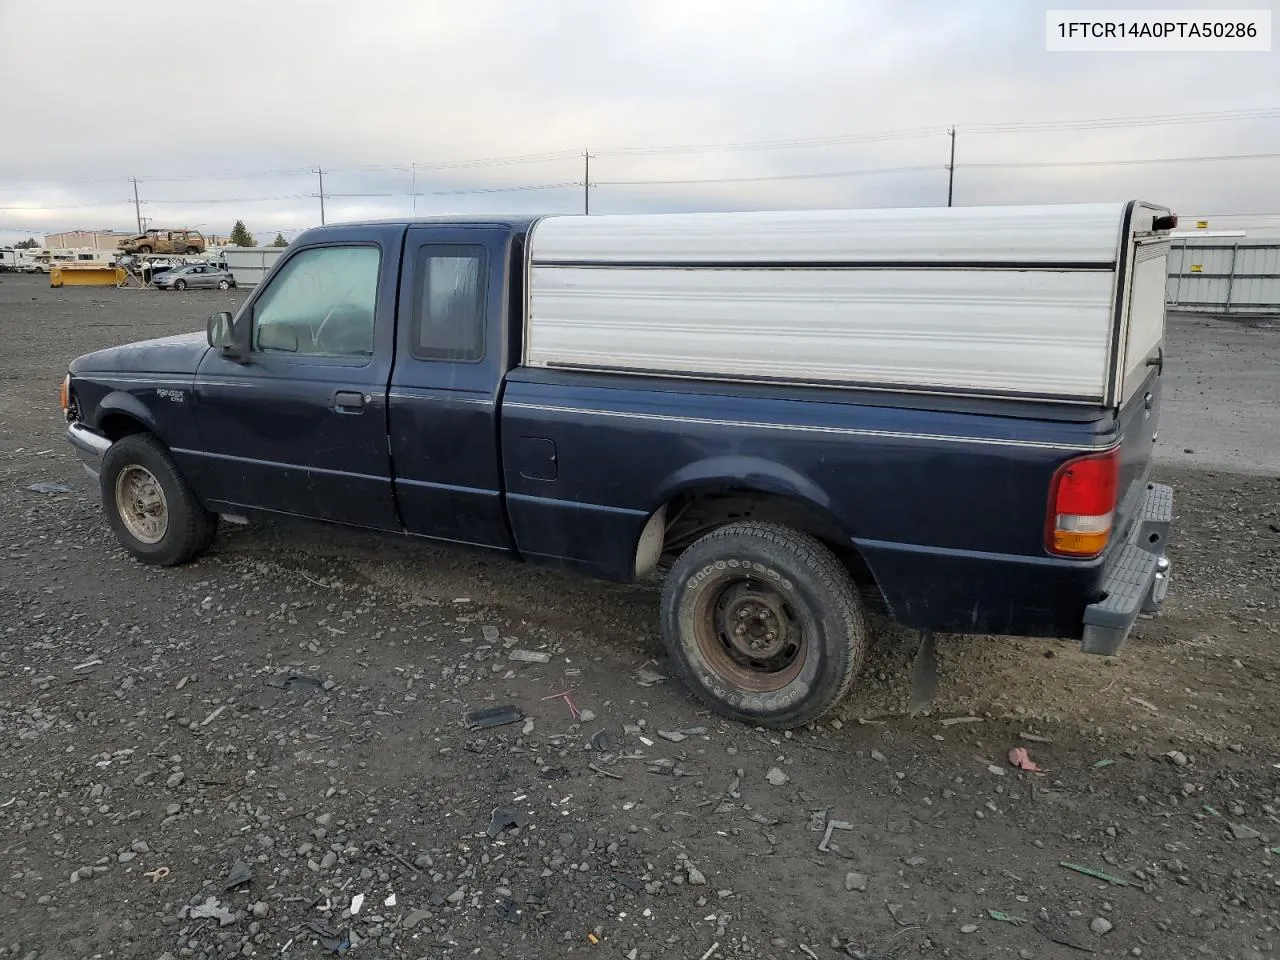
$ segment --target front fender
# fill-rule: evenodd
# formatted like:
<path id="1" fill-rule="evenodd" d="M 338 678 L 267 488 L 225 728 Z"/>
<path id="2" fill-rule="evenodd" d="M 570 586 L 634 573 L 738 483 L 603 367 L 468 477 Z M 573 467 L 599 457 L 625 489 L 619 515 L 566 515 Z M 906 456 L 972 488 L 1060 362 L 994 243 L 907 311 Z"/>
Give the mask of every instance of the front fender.
<path id="1" fill-rule="evenodd" d="M 102 425 L 110 416 L 122 414 L 139 422 L 153 433 L 159 434 L 158 426 L 153 412 L 134 395 L 121 390 L 111 390 L 99 403 L 92 424 L 97 429 L 102 430 Z"/>

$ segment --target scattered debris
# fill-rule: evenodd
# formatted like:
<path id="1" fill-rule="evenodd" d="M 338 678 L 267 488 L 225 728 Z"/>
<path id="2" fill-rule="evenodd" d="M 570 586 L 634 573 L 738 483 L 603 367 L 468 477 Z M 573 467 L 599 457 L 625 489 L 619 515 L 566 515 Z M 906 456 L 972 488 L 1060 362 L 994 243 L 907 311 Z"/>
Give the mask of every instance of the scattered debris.
<path id="1" fill-rule="evenodd" d="M 1097 761 L 1093 764 L 1093 768 L 1103 768 L 1113 765 L 1117 762 L 1111 758 L 1104 758 Z"/>
<path id="2" fill-rule="evenodd" d="M 467 713 L 465 719 L 468 726 L 472 729 L 488 728 L 516 723 L 524 719 L 524 714 L 518 706 L 511 704 L 476 709 Z"/>
<path id="3" fill-rule="evenodd" d="M 315 934 L 323 949 L 331 953 L 339 954 L 350 948 L 350 940 L 346 930 L 337 930 L 321 919 L 312 919 L 303 924 L 305 928 Z"/>
<path id="4" fill-rule="evenodd" d="M 582 717 L 582 712 L 577 706 L 572 697 L 571 691 L 566 690 L 562 693 L 551 695 L 541 698 L 543 701 L 561 699 L 569 709 L 572 719 L 577 723 Z"/>
<path id="5" fill-rule="evenodd" d="M 386 897 L 383 902 L 385 907 L 392 907 L 396 906 L 397 900 L 396 894 L 393 892 Z"/>
<path id="6" fill-rule="evenodd" d="M 838 846 L 834 846 L 830 843 L 833 831 L 838 830 L 852 831 L 854 828 L 852 824 L 844 821 L 832 820 L 828 820 L 826 826 L 823 838 L 818 845 L 818 850 L 825 853 L 829 852 L 840 853 L 843 855 Z"/>
<path id="7" fill-rule="evenodd" d="M 1005 776 L 1005 770 L 1001 767 L 995 764 L 988 764 L 987 771 L 992 774 L 998 776 Z"/>
<path id="8" fill-rule="evenodd" d="M 218 920 L 220 926 L 228 926 L 237 920 L 238 914 L 223 906 L 217 898 L 210 896 L 201 904 L 190 909 L 189 916 L 193 919 L 209 918 Z"/>
<path id="9" fill-rule="evenodd" d="M 514 807 L 499 807 L 492 810 L 491 819 L 487 832 L 490 839 L 497 839 L 503 831 L 509 828 L 520 828 L 528 824 L 529 818 L 528 812 L 522 809 Z"/>
<path id="10" fill-rule="evenodd" d="M 791 779 L 781 768 L 774 766 L 767 771 L 765 778 L 770 784 L 776 787 L 780 787 L 786 785 Z"/>
<path id="11" fill-rule="evenodd" d="M 868 888 L 869 879 L 866 875 L 856 872 L 851 871 L 846 873 L 844 883 L 846 891 L 853 892 L 865 892 Z"/>
<path id="12" fill-rule="evenodd" d="M 1189 762 L 1188 757 L 1183 753 L 1176 750 L 1172 750 L 1165 754 L 1164 757 L 1177 766 L 1186 766 Z"/>
<path id="13" fill-rule="evenodd" d="M 609 753 L 613 751 L 614 747 L 611 737 L 606 729 L 602 728 L 592 735 L 590 742 L 591 748 L 596 751 L 602 753 Z"/>
<path id="14" fill-rule="evenodd" d="M 1158 713 L 1159 711 L 1155 705 L 1146 700 L 1132 695 L 1129 699 L 1134 704 L 1144 707 L 1154 713 Z"/>
<path id="15" fill-rule="evenodd" d="M 998 910 L 988 909 L 986 914 L 993 920 L 1010 924 L 1014 926 L 1021 926 L 1029 922 L 1027 918 L 1022 917 L 1006 913 Z"/>
<path id="16" fill-rule="evenodd" d="M 717 941 L 703 954 L 699 958 L 699 960 L 710 960 L 719 949 L 720 943 Z"/>
<path id="17" fill-rule="evenodd" d="M 28 485 L 26 489 L 32 492 L 48 494 L 54 494 L 70 492 L 71 488 L 66 484 L 54 482 L 45 482 L 41 481 Z"/>
<path id="18" fill-rule="evenodd" d="M 224 883 L 223 890 L 230 891 L 249 882 L 252 878 L 253 872 L 249 864 L 238 860 L 233 865 Z"/>
<path id="19" fill-rule="evenodd" d="M 550 662 L 551 658 L 550 653 L 517 648 L 508 652 L 508 660 L 519 662 L 539 664 L 545 664 Z"/>
<path id="20" fill-rule="evenodd" d="M 323 681 L 316 678 L 285 672 L 273 674 L 266 682 L 267 686 L 292 691 L 298 691 L 314 693 L 323 690 Z"/>
<path id="21" fill-rule="evenodd" d="M 1243 824 L 1232 823 L 1230 826 L 1230 831 L 1234 839 L 1239 840 L 1255 840 L 1261 838 L 1261 834 L 1258 830 Z"/>
<path id="22" fill-rule="evenodd" d="M 1222 818 L 1223 816 L 1220 811 L 1208 804 L 1204 804 L 1202 808 L 1205 812 L 1216 818 Z"/>
<path id="23" fill-rule="evenodd" d="M 1032 761 L 1026 748 L 1024 747 L 1016 747 L 1011 749 L 1008 754 L 1008 760 L 1011 765 L 1021 770 L 1029 772 L 1043 772 L 1041 768 Z"/>
<path id="24" fill-rule="evenodd" d="M 1032 927 L 1047 939 L 1053 942 L 1084 952 L 1093 952 L 1093 948 L 1074 932 L 1063 921 L 1046 918 L 1042 918 L 1033 922 Z"/>
<path id="25" fill-rule="evenodd" d="M 707 881 L 705 875 L 695 866 L 691 863 L 687 863 L 687 880 L 690 885 L 695 886 L 701 886 L 706 885 Z"/>
<path id="26" fill-rule="evenodd" d="M 1118 877 L 1093 868 L 1062 861 L 1059 866 L 1086 876 L 1118 886 L 1135 886 L 1137 885 L 1123 878 Z"/>
<path id="27" fill-rule="evenodd" d="M 1090 923 L 1090 928 L 1097 936 L 1104 936 L 1114 929 L 1113 923 L 1106 918 L 1100 916 L 1093 919 Z"/>
<path id="28" fill-rule="evenodd" d="M 1027 732 L 1019 732 L 1020 739 L 1039 744 L 1053 744 L 1053 738 L 1047 736 L 1039 735 Z"/>
<path id="29" fill-rule="evenodd" d="M 635 677 L 638 684 L 643 687 L 651 687 L 667 679 L 664 675 L 654 669 L 651 669 L 650 664 L 656 667 L 657 661 L 650 660 L 636 671 Z"/>
<path id="30" fill-rule="evenodd" d="M 201 722 L 200 726 L 207 726 L 225 711 L 229 707 L 225 704 L 222 704 L 209 713 Z"/>
<path id="31" fill-rule="evenodd" d="M 350 904 L 350 912 L 352 916 L 358 915 L 363 906 L 366 894 L 358 893 L 352 896 Z"/>
<path id="32" fill-rule="evenodd" d="M 103 665 L 104 661 L 100 658 L 96 658 L 96 657 L 75 666 L 71 669 L 75 672 L 87 670 L 97 666 Z"/>
<path id="33" fill-rule="evenodd" d="M 144 872 L 143 875 L 155 883 L 166 877 L 170 874 L 170 869 L 166 866 L 161 866 L 151 871 Z"/>
<path id="34" fill-rule="evenodd" d="M 590 761 L 587 766 L 593 772 L 605 777 L 618 780 L 625 779 L 622 775 L 616 773 L 605 769 Z"/>
<path id="35" fill-rule="evenodd" d="M 977 932 L 979 928 L 977 924 L 969 923 L 963 925 L 958 929 L 961 934 L 969 935 Z"/>
<path id="36" fill-rule="evenodd" d="M 404 927 L 407 929 L 412 929 L 420 923 L 431 918 L 432 914 L 430 910 L 424 909 L 417 909 L 410 913 L 404 920 Z"/>
<path id="37" fill-rule="evenodd" d="M 983 718 L 975 716 L 961 716 L 942 719 L 940 722 L 942 726 L 946 727 L 954 725 L 981 722 Z"/>
<path id="38" fill-rule="evenodd" d="M 871 760 L 880 763 L 886 763 L 887 759 L 884 754 L 878 750 L 873 748 L 869 754 Z"/>
<path id="39" fill-rule="evenodd" d="M 678 743 L 688 739 L 687 735 L 678 730 L 672 731 L 658 730 L 658 736 L 671 742 Z"/>

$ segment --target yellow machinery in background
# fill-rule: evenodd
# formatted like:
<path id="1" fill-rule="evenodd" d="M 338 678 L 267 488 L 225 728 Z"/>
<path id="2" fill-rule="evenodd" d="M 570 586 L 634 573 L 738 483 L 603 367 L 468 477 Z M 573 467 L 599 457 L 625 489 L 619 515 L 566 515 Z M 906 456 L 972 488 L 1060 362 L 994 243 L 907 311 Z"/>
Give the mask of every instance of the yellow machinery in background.
<path id="1" fill-rule="evenodd" d="M 50 272 L 50 286 L 54 288 L 65 286 L 119 286 L 125 282 L 127 275 L 124 268 L 104 263 L 68 263 L 52 265 Z"/>

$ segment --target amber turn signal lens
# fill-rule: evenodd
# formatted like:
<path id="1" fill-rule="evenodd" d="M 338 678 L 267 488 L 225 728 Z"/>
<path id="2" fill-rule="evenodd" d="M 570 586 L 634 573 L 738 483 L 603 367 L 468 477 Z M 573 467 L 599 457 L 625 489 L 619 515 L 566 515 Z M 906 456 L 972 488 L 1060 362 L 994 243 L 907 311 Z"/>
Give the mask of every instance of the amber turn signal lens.
<path id="1" fill-rule="evenodd" d="M 70 385 L 70 376 L 68 374 L 61 383 L 59 393 L 60 406 L 64 414 L 68 412 L 70 407 L 69 391 Z"/>

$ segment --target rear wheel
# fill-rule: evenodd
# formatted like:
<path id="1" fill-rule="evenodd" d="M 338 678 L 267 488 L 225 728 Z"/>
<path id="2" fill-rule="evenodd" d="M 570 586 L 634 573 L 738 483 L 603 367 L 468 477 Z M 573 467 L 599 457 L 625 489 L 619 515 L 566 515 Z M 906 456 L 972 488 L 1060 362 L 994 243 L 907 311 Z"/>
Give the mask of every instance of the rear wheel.
<path id="1" fill-rule="evenodd" d="M 216 535 L 217 517 L 202 506 L 164 446 L 151 434 L 133 434 L 118 441 L 110 447 L 104 456 L 100 479 L 103 502 L 110 523 L 121 545 L 138 560 L 149 564 L 171 566 L 185 563 L 206 551 Z"/>
<path id="2" fill-rule="evenodd" d="M 860 599 L 845 569 L 830 550 L 813 537 L 776 523 L 745 522 L 727 525 L 698 540 L 679 557 L 667 578 L 662 597 L 662 630 L 665 643 L 678 672 L 697 698 L 718 712 L 733 719 L 774 728 L 796 727 L 816 719 L 834 708 L 847 693 L 860 666 L 867 634 Z"/>
<path id="3" fill-rule="evenodd" d="M 187 246 L 185 253 L 188 255 L 194 255 L 200 252 L 196 246 Z"/>

